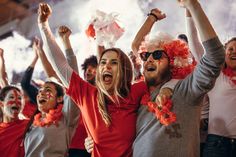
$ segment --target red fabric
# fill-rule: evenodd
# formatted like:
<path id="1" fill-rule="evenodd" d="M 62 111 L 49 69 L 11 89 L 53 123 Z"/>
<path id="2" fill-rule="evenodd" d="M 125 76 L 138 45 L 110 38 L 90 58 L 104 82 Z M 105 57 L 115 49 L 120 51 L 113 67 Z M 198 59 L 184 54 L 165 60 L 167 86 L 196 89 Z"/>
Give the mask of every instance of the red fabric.
<path id="1" fill-rule="evenodd" d="M 87 29 L 86 31 L 86 35 L 89 37 L 94 38 L 96 34 L 95 31 L 94 26 L 93 28 L 93 24 L 90 24 Z"/>
<path id="2" fill-rule="evenodd" d="M 132 157 L 132 145 L 135 138 L 136 132 L 136 124 L 138 105 L 142 96 L 148 90 L 144 82 L 140 82 L 136 84 L 132 85 L 130 93 L 124 100 L 120 100 L 120 104 L 108 103 L 108 110 L 112 119 L 112 123 L 108 128 L 105 124 L 98 110 L 97 97 L 97 89 L 93 86 L 83 80 L 75 73 L 73 73 L 71 79 L 69 87 L 67 93 L 76 103 L 79 106 L 84 118 L 85 126 L 88 132 L 94 140 L 94 151 L 92 152 L 92 156 L 97 157 L 109 157 L 107 156 L 116 157 Z"/>
<path id="3" fill-rule="evenodd" d="M 78 125 L 74 135 L 72 139 L 72 141 L 70 145 L 70 149 L 85 149 L 84 142 L 86 137 L 88 136 L 86 130 L 81 116 L 80 116 L 78 121 Z"/>
<path id="4" fill-rule="evenodd" d="M 3 157 L 24 157 L 24 151 L 23 140 L 24 132 L 28 123 L 28 120 L 17 120 L 17 121 L 10 123 L 1 123 L 0 126 L 0 156 Z"/>
<path id="5" fill-rule="evenodd" d="M 37 105 L 32 103 L 28 101 L 25 103 L 25 105 L 22 112 L 24 116 L 28 119 L 31 119 L 29 118 L 33 115 L 37 108 L 36 107 Z"/>

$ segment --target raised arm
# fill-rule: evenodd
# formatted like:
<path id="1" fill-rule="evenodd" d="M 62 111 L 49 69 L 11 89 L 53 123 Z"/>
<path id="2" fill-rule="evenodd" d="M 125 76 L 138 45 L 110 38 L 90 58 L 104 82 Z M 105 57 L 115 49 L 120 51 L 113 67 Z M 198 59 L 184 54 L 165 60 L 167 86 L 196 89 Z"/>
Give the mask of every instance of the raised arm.
<path id="1" fill-rule="evenodd" d="M 45 52 L 53 68 L 56 72 L 60 79 L 64 85 L 64 86 L 68 88 L 70 80 L 73 70 L 69 65 L 67 62 L 65 57 L 64 56 L 62 51 L 56 42 L 54 37 L 49 26 L 48 19 L 52 12 L 52 11 L 49 5 L 44 3 L 40 3 L 39 5 L 38 16 L 38 23 L 40 31 L 43 41 L 45 48 Z"/>
<path id="2" fill-rule="evenodd" d="M 46 73 L 48 77 L 53 77 L 58 79 L 58 78 L 55 71 L 53 69 L 46 56 L 41 43 L 39 38 L 35 37 L 33 45 L 33 49 L 36 54 L 37 54 L 41 61 L 43 66 L 44 70 Z"/>
<path id="3" fill-rule="evenodd" d="M 200 41 L 199 40 L 198 33 L 193 21 L 192 17 L 189 11 L 188 10 L 187 8 L 186 10 L 186 29 L 188 40 L 189 38 L 188 43 L 189 47 L 192 54 L 196 60 L 198 62 L 199 62 L 201 58 L 204 53 L 204 50 L 202 45 Z"/>
<path id="4" fill-rule="evenodd" d="M 38 93 L 38 89 L 34 86 L 31 83 L 31 81 L 34 69 L 36 64 L 38 60 L 38 56 L 36 52 L 34 50 L 35 55 L 32 61 L 24 73 L 23 78 L 22 76 L 21 84 L 22 88 L 26 93 L 29 97 L 31 102 L 34 102 L 32 103 L 37 104 L 36 97 Z M 35 45 L 35 40 L 33 44 L 33 50 Z"/>
<path id="5" fill-rule="evenodd" d="M 71 30 L 66 26 L 60 26 L 58 30 L 59 35 L 61 39 L 65 50 L 66 56 L 67 61 L 72 69 L 78 73 L 79 73 L 78 69 L 77 60 L 75 55 L 71 46 L 70 40 L 69 38 L 71 34 Z"/>
<path id="6" fill-rule="evenodd" d="M 8 85 L 7 73 L 6 72 L 5 66 L 5 62 L 3 54 L 4 54 L 4 51 L 1 47 L 0 50 L 0 84 L 1 88 L 2 88 Z"/>
<path id="7" fill-rule="evenodd" d="M 97 59 L 99 63 L 99 61 L 103 51 L 105 50 L 105 47 L 100 45 L 98 45 L 97 48 Z"/>
<path id="8" fill-rule="evenodd" d="M 154 9 L 152 9 L 150 14 L 148 14 L 148 16 L 146 20 L 139 30 L 134 39 L 132 43 L 132 50 L 137 57 L 137 53 L 139 49 L 139 47 L 147 34 L 151 31 L 153 25 L 156 21 L 164 19 L 167 16 L 158 9 L 156 8 Z"/>
<path id="9" fill-rule="evenodd" d="M 202 100 L 203 96 L 210 90 L 214 87 L 215 82 L 221 71 L 224 61 L 225 55 L 223 46 L 205 14 L 198 0 L 178 0 L 180 4 L 189 10 L 193 18 L 193 20 L 199 32 L 205 50 L 205 54 L 197 65 L 192 73 L 178 84 L 177 84 L 175 89 L 181 91 L 180 96 L 186 99 L 186 102 L 190 101 L 193 102 L 192 105 L 199 104 L 199 100 Z"/>
<path id="10" fill-rule="evenodd" d="M 192 16 L 194 23 L 195 24 L 197 28 L 202 42 L 206 41 L 213 38 L 217 37 L 216 33 L 213 28 L 207 17 L 204 12 L 198 0 L 178 0 L 181 6 L 182 6 L 188 9 L 190 12 Z"/>

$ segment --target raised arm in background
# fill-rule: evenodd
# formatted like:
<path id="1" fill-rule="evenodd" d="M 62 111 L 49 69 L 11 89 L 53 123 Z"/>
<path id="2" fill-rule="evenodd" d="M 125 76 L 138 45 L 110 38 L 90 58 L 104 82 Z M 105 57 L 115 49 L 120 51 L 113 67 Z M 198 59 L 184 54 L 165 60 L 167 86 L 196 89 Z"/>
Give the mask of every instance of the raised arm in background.
<path id="1" fill-rule="evenodd" d="M 191 15 L 189 11 L 188 10 L 187 8 L 186 11 L 186 29 L 188 40 L 188 44 L 191 52 L 194 57 L 198 63 L 202 57 L 203 53 L 204 55 L 204 50 L 199 38 L 197 30 L 195 26 Z"/>
<path id="2" fill-rule="evenodd" d="M 78 73 L 79 73 L 77 61 L 76 57 L 72 48 L 71 43 L 69 38 L 71 34 L 71 30 L 66 26 L 60 26 L 58 30 L 59 35 L 61 39 L 65 50 L 66 56 L 67 61 L 72 69 Z"/>
<path id="3" fill-rule="evenodd" d="M 33 44 L 33 48 L 35 56 L 34 57 L 32 61 L 24 73 L 23 78 L 22 76 L 21 84 L 22 88 L 26 93 L 29 97 L 31 102 L 34 102 L 32 103 L 37 104 L 36 97 L 38 93 L 38 89 L 33 85 L 32 86 L 31 81 L 34 69 L 36 64 L 38 60 L 38 55 L 35 50 L 36 46 L 36 42 L 34 39 Z"/>
<path id="4" fill-rule="evenodd" d="M 132 43 L 132 47 L 131 47 L 133 52 L 135 53 L 133 54 L 137 56 L 137 53 L 139 49 L 139 47 L 147 34 L 150 32 L 153 25 L 156 21 L 163 19 L 167 16 L 166 15 L 162 13 L 159 9 L 155 8 L 156 9 L 152 9 L 150 14 L 148 14 L 148 16 L 146 20 L 139 30 L 134 39 Z"/>
<path id="5" fill-rule="evenodd" d="M 37 54 L 40 59 L 40 60 L 42 63 L 44 70 L 48 77 L 53 77 L 59 80 L 57 76 L 55 71 L 53 69 L 46 56 L 39 38 L 37 37 L 35 37 L 34 42 L 33 48 L 35 52 L 36 54 L 37 52 Z"/>
<path id="6" fill-rule="evenodd" d="M 4 51 L 1 47 L 0 50 L 0 84 L 1 88 L 5 87 L 5 86 L 9 85 L 6 71 L 5 67 L 4 52 Z"/>
<path id="7" fill-rule="evenodd" d="M 179 0 L 177 1 L 181 4 L 180 5 L 188 9 L 191 14 L 195 25 L 198 30 L 202 43 L 203 42 L 213 38 L 217 37 L 216 33 L 212 26 L 207 17 L 202 9 L 202 8 L 200 4 L 197 0 Z"/>
<path id="8" fill-rule="evenodd" d="M 58 45 L 53 34 L 52 33 L 49 26 L 48 19 L 52 12 L 52 11 L 49 5 L 44 3 L 40 3 L 39 5 L 38 16 L 38 23 L 43 42 L 45 46 L 45 51 L 48 58 L 53 68 L 56 72 L 65 87 L 68 87 L 69 83 L 73 70 L 67 62 L 65 56 L 64 56 L 62 51 Z"/>
<path id="9" fill-rule="evenodd" d="M 99 61 L 103 51 L 105 50 L 105 47 L 100 45 L 98 45 L 97 48 L 97 59 L 99 63 Z"/>

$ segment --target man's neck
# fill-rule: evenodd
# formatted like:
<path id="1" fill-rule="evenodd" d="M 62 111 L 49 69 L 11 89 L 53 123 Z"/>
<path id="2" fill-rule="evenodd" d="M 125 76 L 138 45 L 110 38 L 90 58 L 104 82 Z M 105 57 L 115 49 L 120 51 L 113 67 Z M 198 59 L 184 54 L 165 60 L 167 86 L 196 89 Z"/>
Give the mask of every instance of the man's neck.
<path id="1" fill-rule="evenodd" d="M 149 93 L 151 93 L 158 88 L 160 88 L 168 81 L 162 81 L 162 82 L 155 84 L 157 85 L 152 85 L 148 87 Z"/>

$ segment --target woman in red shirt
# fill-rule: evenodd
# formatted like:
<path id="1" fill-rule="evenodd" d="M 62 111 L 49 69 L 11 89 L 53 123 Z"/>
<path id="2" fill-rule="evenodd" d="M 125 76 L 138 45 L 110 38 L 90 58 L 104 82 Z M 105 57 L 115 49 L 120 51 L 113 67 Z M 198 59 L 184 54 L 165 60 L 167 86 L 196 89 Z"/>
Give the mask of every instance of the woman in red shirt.
<path id="1" fill-rule="evenodd" d="M 3 88 L 2 88 L 0 92 L 0 106 L 3 113 L 3 122 L 0 123 L 0 151 L 1 157 L 23 157 L 24 155 L 23 139 L 25 132 L 26 127 L 29 121 L 27 120 L 20 120 L 18 117 L 22 107 L 21 98 L 22 100 L 22 94 L 19 88 L 18 88 L 14 86 L 7 86 Z"/>
<path id="2" fill-rule="evenodd" d="M 50 5 L 44 4 L 40 4 L 39 9 L 38 23 L 45 46 L 45 51 L 55 70 L 58 75 L 67 89 L 67 93 L 76 103 L 79 108 L 80 108 L 87 132 L 94 140 L 94 149 L 91 156 L 100 157 L 106 157 L 110 156 L 115 157 L 132 157 L 132 145 L 135 138 L 136 130 L 136 122 L 138 105 L 142 95 L 146 92 L 146 86 L 144 82 L 139 82 L 141 83 L 131 85 L 133 71 L 131 63 L 128 57 L 124 52 L 117 48 L 106 49 L 101 55 L 96 75 L 96 87 L 83 80 L 79 75 L 70 68 L 61 50 L 57 44 L 48 24 L 48 18 L 51 13 Z"/>

